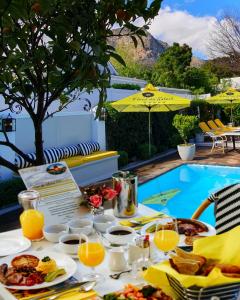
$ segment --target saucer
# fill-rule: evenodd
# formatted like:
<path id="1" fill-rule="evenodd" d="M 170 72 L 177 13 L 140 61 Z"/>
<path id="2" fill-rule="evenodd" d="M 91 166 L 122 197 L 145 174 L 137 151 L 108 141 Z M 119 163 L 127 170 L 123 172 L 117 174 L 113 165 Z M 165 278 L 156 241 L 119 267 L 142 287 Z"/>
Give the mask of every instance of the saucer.
<path id="1" fill-rule="evenodd" d="M 62 249 L 60 244 L 55 244 L 57 245 L 54 245 L 53 249 L 60 253 L 64 253 L 64 254 L 68 255 L 74 259 L 78 259 L 78 255 L 76 254 L 70 254 L 63 251 L 63 249 Z"/>
<path id="2" fill-rule="evenodd" d="M 106 238 L 104 234 L 101 234 L 102 240 L 101 238 L 102 242 L 102 243 L 104 247 L 109 249 L 113 249 L 121 247 L 125 250 L 127 250 L 129 246 L 128 243 L 124 244 L 111 244 L 109 240 Z"/>

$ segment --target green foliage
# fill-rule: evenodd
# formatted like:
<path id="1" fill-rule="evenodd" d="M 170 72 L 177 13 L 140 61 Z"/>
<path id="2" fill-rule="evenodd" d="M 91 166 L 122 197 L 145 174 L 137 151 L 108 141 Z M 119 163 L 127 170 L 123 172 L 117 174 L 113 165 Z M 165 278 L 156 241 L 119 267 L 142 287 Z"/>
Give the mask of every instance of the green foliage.
<path id="1" fill-rule="evenodd" d="M 236 104 L 232 106 L 233 114 L 233 121 L 235 125 L 239 125 L 240 123 L 240 105 Z M 222 108 L 224 115 L 222 119 L 225 123 L 226 123 L 230 122 L 231 112 L 231 105 L 222 105 Z"/>
<path id="2" fill-rule="evenodd" d="M 140 144 L 148 143 L 148 113 L 124 113 L 118 112 L 112 108 L 107 102 L 105 106 L 107 111 L 106 128 L 106 132 L 107 144 L 109 149 L 122 150 L 127 151 L 130 161 L 138 158 L 139 154 L 136 150 Z M 171 143 L 172 136 L 176 131 L 172 125 L 172 120 L 175 113 L 169 112 L 167 113 L 164 112 L 160 113 L 151 113 L 152 125 L 152 130 L 151 141 L 157 148 L 158 153 L 168 149 Z"/>
<path id="3" fill-rule="evenodd" d="M 143 160 L 149 159 L 150 158 L 156 154 L 157 153 L 157 149 L 156 146 L 151 144 L 150 147 L 151 151 L 151 155 L 149 155 L 149 144 L 145 144 L 147 143 L 139 145 L 138 150 L 138 157 Z"/>
<path id="4" fill-rule="evenodd" d="M 122 151 L 118 150 L 118 154 L 120 155 L 118 159 L 118 164 L 119 168 L 126 166 L 128 163 L 128 153 L 126 151 Z"/>
<path id="5" fill-rule="evenodd" d="M 192 51 L 189 46 L 185 44 L 181 47 L 178 43 L 174 43 L 173 46 L 168 48 L 159 58 L 155 64 L 153 70 L 152 78 L 152 82 L 156 85 L 160 85 L 170 87 L 181 88 L 183 80 L 183 75 L 186 70 L 186 68 L 190 66 L 192 55 Z"/>
<path id="6" fill-rule="evenodd" d="M 210 93 L 214 92 L 218 83 L 218 79 L 216 75 L 206 69 L 202 68 L 188 67 L 190 68 L 187 68 L 183 75 L 183 86 L 191 90 L 196 94 Z"/>
<path id="7" fill-rule="evenodd" d="M 207 101 L 201 99 L 197 99 L 196 97 L 196 99 L 191 101 L 191 107 L 186 109 L 188 115 L 193 115 L 198 116 L 199 122 L 213 119 L 222 111 L 222 107 L 219 105 L 212 105 L 207 102 Z"/>
<path id="8" fill-rule="evenodd" d="M 198 118 L 195 116 L 183 115 L 177 114 L 176 116 L 175 114 L 173 121 L 173 125 L 178 131 L 181 137 L 185 144 L 187 144 L 188 140 L 191 136 L 191 134 L 196 127 L 197 126 Z"/>
<path id="9" fill-rule="evenodd" d="M 3 181 L 0 184 L 0 208 L 10 204 L 16 204 L 18 203 L 18 199 L 17 196 L 19 192 L 26 189 L 26 188 L 22 180 L 20 178 L 18 179 L 14 179 Z"/>
<path id="10" fill-rule="evenodd" d="M 59 0 L 13 0 L 9 1 L 0 1 L 0 92 L 6 104 L 17 107 L 22 106 L 29 115 L 33 122 L 35 131 L 36 159 L 33 163 L 38 165 L 44 163 L 43 147 L 42 124 L 47 118 L 52 116 L 57 111 L 65 108 L 75 99 L 70 94 L 75 90 L 89 92 L 97 88 L 100 92 L 98 114 L 106 98 L 106 89 L 109 85 L 110 77 L 109 62 L 111 58 L 124 66 L 125 62 L 112 46 L 108 45 L 108 37 L 113 36 L 113 26 L 117 24 L 124 29 L 128 29 L 129 35 L 133 35 L 141 39 L 150 20 L 158 13 L 162 0 L 153 0 L 150 5 L 145 1 L 129 0 L 125 1 L 121 0 L 111 1 L 104 0 L 98 1 L 92 1 L 81 0 L 77 1 Z M 59 99 L 61 103 L 53 113 L 48 114 L 49 108 Z M 141 27 L 136 25 L 133 21 L 139 18 L 143 18 L 145 25 Z M 16 171 L 15 166 L 1 158 L 1 162 Z"/>
<path id="11" fill-rule="evenodd" d="M 114 83 L 116 84 L 112 84 L 111 87 L 116 89 L 120 89 L 135 90 L 139 90 L 142 88 L 139 85 L 135 84 L 126 84 Z"/>
<path id="12" fill-rule="evenodd" d="M 126 65 L 125 66 L 116 61 L 112 59 L 111 58 L 111 62 L 114 66 L 119 74 L 119 75 L 129 77 L 150 80 L 151 76 L 151 68 L 150 66 L 146 66 L 140 63 L 139 64 L 138 58 L 136 55 L 136 50 L 132 45 L 128 45 L 124 44 L 126 45 L 120 45 L 116 46 L 116 50 L 119 55 L 124 59 Z"/>

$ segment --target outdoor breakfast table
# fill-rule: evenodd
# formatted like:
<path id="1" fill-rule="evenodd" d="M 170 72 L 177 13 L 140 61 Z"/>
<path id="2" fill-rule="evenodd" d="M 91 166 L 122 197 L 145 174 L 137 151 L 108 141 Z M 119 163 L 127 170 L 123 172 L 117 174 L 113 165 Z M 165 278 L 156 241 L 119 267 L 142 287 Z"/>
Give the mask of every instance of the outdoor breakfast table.
<path id="1" fill-rule="evenodd" d="M 239 152 L 240 150 L 240 149 L 237 149 L 236 146 L 236 142 L 235 137 L 239 137 L 240 135 L 240 131 L 238 130 L 234 131 L 224 132 L 224 134 L 222 135 L 226 136 L 230 136 L 232 139 L 232 143 L 233 145 L 232 149 L 228 150 L 228 152 L 235 151 Z"/>
<path id="2" fill-rule="evenodd" d="M 106 250 L 106 254 L 104 262 L 100 266 L 96 267 L 96 271 L 104 275 L 105 280 L 99 284 L 95 287 L 95 291 L 99 293 L 99 295 L 103 295 L 112 292 L 117 291 L 123 288 L 125 284 L 129 283 L 136 284 L 140 284 L 144 282 L 143 278 L 139 277 L 135 278 L 136 277 L 130 274 L 125 274 L 117 280 L 111 279 L 109 275 L 117 272 L 110 272 L 108 265 L 108 261 L 109 255 L 108 250 Z M 31 248 L 30 248 L 24 252 L 31 251 L 39 251 L 44 250 L 55 251 L 56 244 L 51 243 L 44 239 L 38 242 L 32 242 Z M 73 275 L 77 280 L 81 280 L 84 274 L 89 273 L 90 269 L 84 266 L 80 263 L 78 259 L 75 259 L 77 266 L 77 272 Z M 139 206 L 138 212 L 136 216 L 152 215 L 158 212 L 141 204 Z M 15 300 L 16 298 L 11 295 L 4 287 L 0 285 L 0 300 Z M 3 237 L 18 237 L 22 235 L 21 229 L 4 232 L 0 234 L 0 240 L 2 236 Z M 113 209 L 108 209 L 104 211 L 107 214 L 113 214 Z M 122 219 L 116 219 L 119 220 L 124 220 Z"/>

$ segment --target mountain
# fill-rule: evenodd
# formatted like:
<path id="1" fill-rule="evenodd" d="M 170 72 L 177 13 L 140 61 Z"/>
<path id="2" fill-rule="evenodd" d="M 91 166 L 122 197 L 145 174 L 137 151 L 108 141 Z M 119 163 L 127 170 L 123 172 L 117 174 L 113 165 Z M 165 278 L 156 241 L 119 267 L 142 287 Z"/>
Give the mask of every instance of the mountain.
<path id="1" fill-rule="evenodd" d="M 108 40 L 110 45 L 111 45 L 116 48 L 121 47 L 130 47 L 133 51 L 134 56 L 133 59 L 135 59 L 139 62 L 146 65 L 151 65 L 156 61 L 160 54 L 162 54 L 169 46 L 168 44 L 159 40 L 158 40 L 151 35 L 147 30 L 146 32 L 146 36 L 142 37 L 142 38 L 144 45 L 144 49 L 140 40 L 138 38 L 138 45 L 135 49 L 134 44 L 130 36 L 116 37 L 117 36 L 112 37 Z M 120 30 L 121 29 L 115 29 L 113 34 L 118 34 Z M 122 30 L 121 34 L 125 34 L 127 33 L 127 29 L 123 29 L 125 30 Z M 132 50 L 131 53 L 132 55 Z"/>
<path id="2" fill-rule="evenodd" d="M 136 49 L 130 36 L 125 36 L 122 37 L 114 36 L 108 39 L 109 44 L 118 49 L 118 47 L 127 49 L 132 56 L 133 60 L 140 62 L 140 64 L 148 65 L 152 65 L 165 50 L 169 47 L 168 43 L 162 41 L 157 39 L 151 35 L 148 31 L 145 31 L 146 35 L 143 38 L 144 48 L 140 40 L 138 40 L 138 45 Z M 201 67 L 205 62 L 205 61 L 193 56 L 192 59 L 191 66 L 196 67 Z M 120 28 L 113 30 L 116 35 L 120 33 Z M 128 30 L 125 28 L 120 34 L 127 34 Z"/>

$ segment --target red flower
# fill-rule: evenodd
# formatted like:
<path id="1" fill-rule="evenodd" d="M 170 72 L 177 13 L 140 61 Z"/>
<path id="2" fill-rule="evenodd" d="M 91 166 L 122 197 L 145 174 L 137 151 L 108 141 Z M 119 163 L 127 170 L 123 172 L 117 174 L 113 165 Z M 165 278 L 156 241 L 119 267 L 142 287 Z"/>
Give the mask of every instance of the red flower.
<path id="1" fill-rule="evenodd" d="M 107 187 L 102 190 L 102 194 L 104 199 L 110 201 L 114 199 L 118 193 L 113 189 L 112 189 L 108 187 Z"/>
<path id="2" fill-rule="evenodd" d="M 96 208 L 99 208 L 102 204 L 102 196 L 100 196 L 96 194 L 97 195 L 93 195 L 89 197 L 89 201 L 90 205 Z"/>

